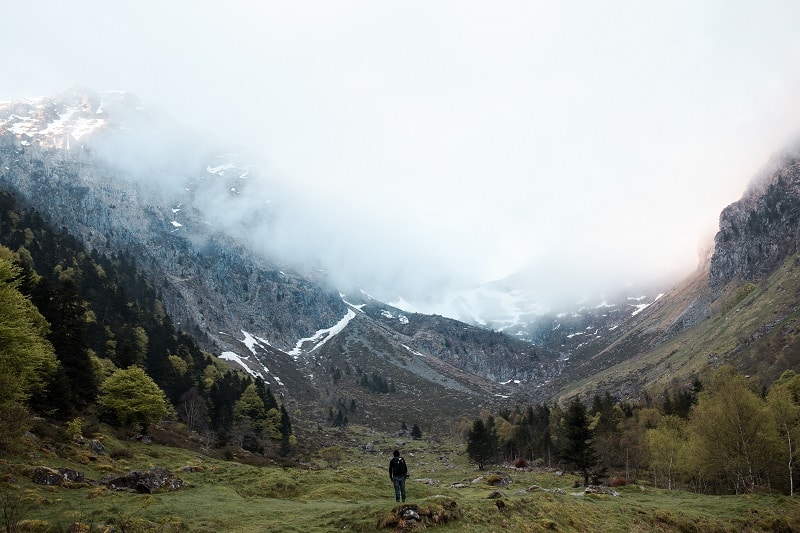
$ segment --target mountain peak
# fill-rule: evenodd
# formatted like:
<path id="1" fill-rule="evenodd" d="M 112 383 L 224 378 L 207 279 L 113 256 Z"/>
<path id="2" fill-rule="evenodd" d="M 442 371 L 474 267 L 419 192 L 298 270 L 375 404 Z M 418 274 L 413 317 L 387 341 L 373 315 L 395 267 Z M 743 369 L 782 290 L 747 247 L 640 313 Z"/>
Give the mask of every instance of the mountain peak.
<path id="1" fill-rule="evenodd" d="M 113 127 L 122 128 L 135 116 L 150 113 L 138 97 L 132 93 L 121 91 L 98 92 L 93 90 L 79 87 L 74 87 L 54 96 L 19 99 L 0 103 L 0 133 L 12 133 L 22 144 L 36 144 L 44 147 L 65 148 L 69 149 L 82 145 L 87 138 Z"/>

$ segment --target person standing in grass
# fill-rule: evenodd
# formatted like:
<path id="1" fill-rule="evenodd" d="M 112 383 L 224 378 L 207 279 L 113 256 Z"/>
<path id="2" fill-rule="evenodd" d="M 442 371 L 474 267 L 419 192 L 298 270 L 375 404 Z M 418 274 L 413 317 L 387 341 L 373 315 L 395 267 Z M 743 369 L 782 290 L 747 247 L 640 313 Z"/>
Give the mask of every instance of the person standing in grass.
<path id="1" fill-rule="evenodd" d="M 408 476 L 408 470 L 404 458 L 400 456 L 399 450 L 394 450 L 393 457 L 390 461 L 389 466 L 389 475 L 393 483 L 397 503 L 401 501 L 405 502 L 406 498 L 405 480 Z"/>

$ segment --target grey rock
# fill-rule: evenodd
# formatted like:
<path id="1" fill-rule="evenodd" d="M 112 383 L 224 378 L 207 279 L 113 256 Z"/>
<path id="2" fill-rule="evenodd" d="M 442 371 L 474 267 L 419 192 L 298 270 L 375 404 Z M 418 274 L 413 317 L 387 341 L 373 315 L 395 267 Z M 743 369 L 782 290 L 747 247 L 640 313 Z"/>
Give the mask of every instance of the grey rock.
<path id="1" fill-rule="evenodd" d="M 90 451 L 96 455 L 105 455 L 106 451 L 105 446 L 99 440 L 93 439 L 89 441 L 88 447 Z"/>
<path id="2" fill-rule="evenodd" d="M 178 477 L 173 475 L 169 470 L 159 467 L 153 467 L 147 471 L 132 471 L 125 476 L 114 478 L 109 478 L 102 481 L 109 489 L 114 490 L 130 489 L 142 493 L 167 492 L 178 490 L 187 486 L 188 484 Z"/>

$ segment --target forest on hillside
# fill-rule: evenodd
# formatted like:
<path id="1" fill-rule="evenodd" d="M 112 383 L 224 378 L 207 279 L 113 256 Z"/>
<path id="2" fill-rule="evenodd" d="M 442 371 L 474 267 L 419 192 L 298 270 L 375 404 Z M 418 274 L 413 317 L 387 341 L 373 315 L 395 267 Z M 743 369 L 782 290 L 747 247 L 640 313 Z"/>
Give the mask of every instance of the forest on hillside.
<path id="1" fill-rule="evenodd" d="M 608 393 L 595 395 L 588 403 L 576 396 L 566 404 L 542 404 L 507 410 L 494 414 L 485 413 L 464 430 L 469 456 L 480 466 L 503 460 L 519 466 L 535 465 L 574 470 L 580 473 L 585 485 L 605 482 L 611 485 L 644 482 L 666 489 L 684 489 L 711 494 L 773 492 L 795 494 L 797 441 L 800 436 L 800 375 L 789 369 L 767 389 L 756 386 L 748 378 L 726 365 L 712 371 L 703 383 L 697 378 L 689 388 L 665 391 L 659 402 L 647 397 L 638 402 L 614 400 Z"/>
<path id="2" fill-rule="evenodd" d="M 190 336 L 176 329 L 158 296 L 158 290 L 138 272 L 134 258 L 124 253 L 104 254 L 97 250 L 88 251 L 64 228 L 56 232 L 36 211 L 24 208 L 11 193 L 0 191 L 0 449 L 11 449 L 30 426 L 33 415 L 63 422 L 79 420 L 109 422 L 134 434 L 148 431 L 148 426 L 167 417 L 179 420 L 213 447 L 234 445 L 250 451 L 275 456 L 289 455 L 295 442 L 290 415 L 267 386 L 201 350 Z"/>

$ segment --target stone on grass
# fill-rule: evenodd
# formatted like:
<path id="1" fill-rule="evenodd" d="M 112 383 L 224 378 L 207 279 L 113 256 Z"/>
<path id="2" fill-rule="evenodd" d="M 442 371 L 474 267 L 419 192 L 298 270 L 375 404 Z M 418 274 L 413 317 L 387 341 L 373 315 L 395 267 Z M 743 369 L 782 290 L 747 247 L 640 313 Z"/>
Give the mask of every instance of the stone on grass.
<path id="1" fill-rule="evenodd" d="M 132 471 L 125 476 L 105 480 L 104 483 L 109 489 L 116 490 L 123 490 L 128 489 L 135 490 L 140 493 L 169 492 L 181 489 L 187 486 L 188 484 L 165 468 L 159 467 L 153 467 L 147 471 Z"/>

